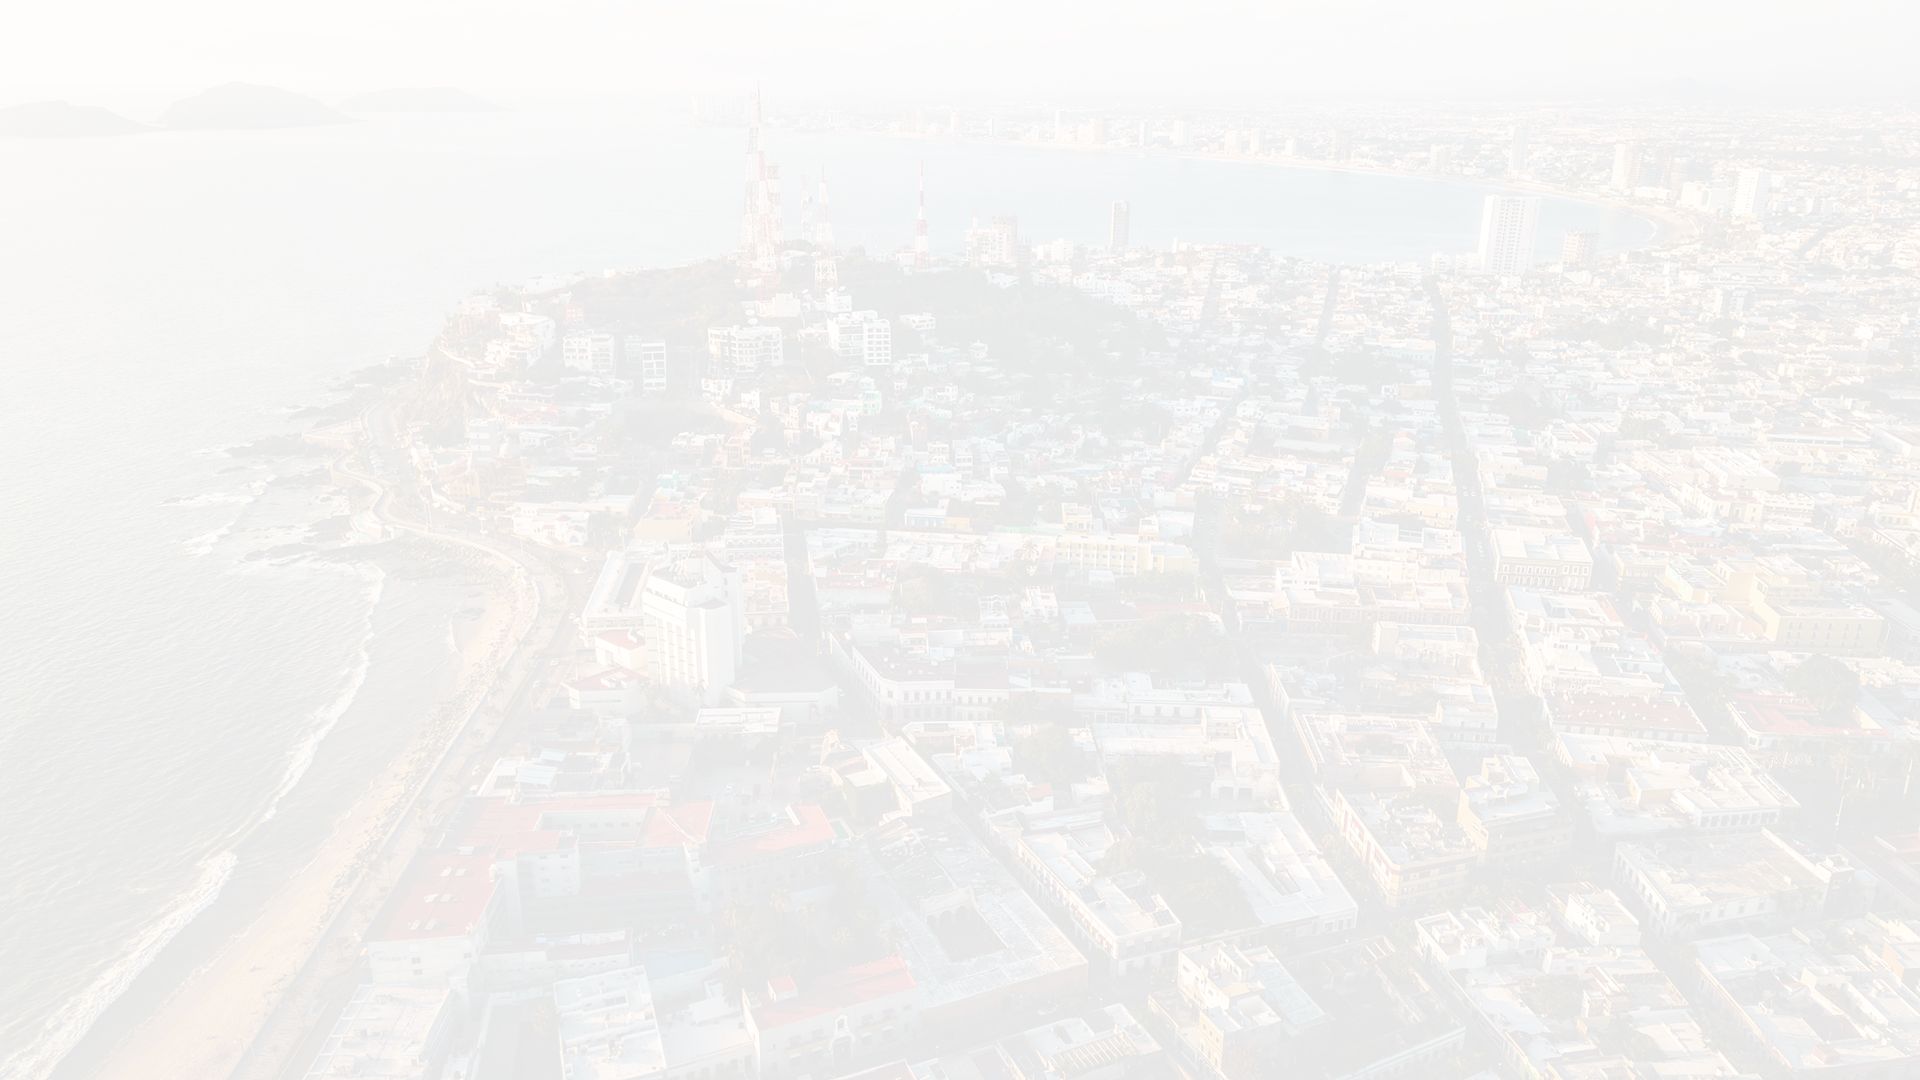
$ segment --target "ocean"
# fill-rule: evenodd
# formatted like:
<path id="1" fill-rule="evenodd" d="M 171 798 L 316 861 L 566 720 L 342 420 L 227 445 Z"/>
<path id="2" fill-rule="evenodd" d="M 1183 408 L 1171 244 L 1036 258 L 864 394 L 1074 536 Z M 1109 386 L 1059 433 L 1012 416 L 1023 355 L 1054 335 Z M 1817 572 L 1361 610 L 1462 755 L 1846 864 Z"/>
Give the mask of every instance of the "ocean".
<path id="1" fill-rule="evenodd" d="M 290 550 L 343 505 L 314 475 L 325 459 L 236 454 L 250 442 L 304 427 L 298 407 L 333 402 L 347 373 L 395 354 L 418 355 L 462 294 L 547 273 L 677 264 L 725 253 L 739 240 L 743 133 L 611 106 L 380 118 L 357 124 L 287 131 L 154 134 L 123 138 L 0 142 L 0 314 L 0 613 L 0 888 L 8 918 L 0 960 L 0 1078 L 84 1075 L 98 1055 L 87 1034 L 121 1029 L 219 944 L 283 870 L 307 857 L 375 764 L 398 751 L 451 670 L 450 619 L 484 593 L 472 571 L 395 559 L 319 557 Z M 970 218 L 1016 214 L 1025 237 L 1104 243 L 1111 201 L 1130 202 L 1133 243 L 1252 242 L 1304 257 L 1356 263 L 1471 251 L 1484 189 L 1471 184 L 1127 154 L 773 130 L 767 147 L 786 175 L 789 229 L 825 170 L 838 242 L 888 252 L 912 240 L 917 167 L 924 160 L 934 248 L 958 250 Z M 1652 224 L 1622 211 L 1550 198 L 1540 216 L 1543 254 L 1569 229 L 1596 229 L 1611 248 L 1647 243 Z"/>

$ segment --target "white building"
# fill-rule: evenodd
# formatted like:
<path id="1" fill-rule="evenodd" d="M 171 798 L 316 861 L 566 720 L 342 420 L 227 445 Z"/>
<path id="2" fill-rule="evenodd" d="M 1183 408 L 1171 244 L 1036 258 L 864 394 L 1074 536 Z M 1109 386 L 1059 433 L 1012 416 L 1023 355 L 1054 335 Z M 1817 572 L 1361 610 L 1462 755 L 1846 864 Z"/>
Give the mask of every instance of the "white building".
<path id="1" fill-rule="evenodd" d="M 1759 221 L 1766 216 L 1771 193 L 1772 182 L 1771 174 L 1762 169 L 1748 168 L 1738 173 L 1733 200 L 1732 215 L 1735 219 Z"/>
<path id="2" fill-rule="evenodd" d="M 1584 541 L 1570 534 L 1529 527 L 1491 529 L 1490 544 L 1494 557 L 1494 578 L 1501 584 L 1561 591 L 1585 590 L 1592 580 L 1593 558 Z"/>
<path id="3" fill-rule="evenodd" d="M 745 325 L 710 328 L 708 338 L 709 353 L 713 363 L 713 374 L 718 377 L 745 377 L 784 364 L 784 336 L 780 328 L 773 326 Z"/>
<path id="4" fill-rule="evenodd" d="M 1523 274 L 1532 268 L 1540 199 L 1530 196 L 1490 195 L 1484 200 L 1478 252 L 1480 266 L 1485 272 L 1503 275 Z"/>
<path id="5" fill-rule="evenodd" d="M 565 335 L 562 344 L 562 357 L 564 366 L 569 369 L 604 378 L 611 377 L 615 372 L 615 340 L 612 334 L 604 332 L 576 332 Z"/>
<path id="6" fill-rule="evenodd" d="M 1630 191 L 1639 186 L 1640 169 L 1640 154 L 1638 144 L 1631 142 L 1623 142 L 1615 145 L 1610 178 L 1610 187 L 1617 191 Z"/>
<path id="7" fill-rule="evenodd" d="M 667 1059 L 649 982 L 644 968 L 633 967 L 555 982 L 553 989 L 563 1076 L 569 1080 L 659 1080 L 667 1075 Z"/>
<path id="8" fill-rule="evenodd" d="M 446 1058 L 459 1017 L 448 988 L 403 987 L 362 984 L 339 1016 L 305 1076 L 309 1080 L 333 1080 L 350 1077 L 360 1080 L 406 1080 L 435 1075 Z"/>
<path id="9" fill-rule="evenodd" d="M 626 335 L 622 350 L 626 377 L 632 379 L 644 393 L 658 393 L 667 387 L 667 347 L 664 341 L 648 339 L 640 335 Z"/>
<path id="10" fill-rule="evenodd" d="M 1841 856 L 1832 856 L 1815 861 L 1769 830 L 1755 832 L 1696 835 L 1617 845 L 1613 873 L 1622 893 L 1643 910 L 1646 928 L 1662 938 L 1684 938 L 1755 919 L 1801 917 L 1822 911 L 1835 887 L 1844 889 L 1853 882 L 1853 871 Z"/>
<path id="11" fill-rule="evenodd" d="M 892 365 L 893 351 L 891 323 L 875 310 L 839 313 L 827 324 L 828 344 L 839 357 L 868 366 L 883 367 Z"/>
<path id="12" fill-rule="evenodd" d="M 740 572 L 703 547 L 673 548 L 650 562 L 638 597 L 649 676 L 657 685 L 695 689 L 707 705 L 719 704 L 728 686 L 733 682 L 741 661 L 746 630 L 745 605 Z"/>

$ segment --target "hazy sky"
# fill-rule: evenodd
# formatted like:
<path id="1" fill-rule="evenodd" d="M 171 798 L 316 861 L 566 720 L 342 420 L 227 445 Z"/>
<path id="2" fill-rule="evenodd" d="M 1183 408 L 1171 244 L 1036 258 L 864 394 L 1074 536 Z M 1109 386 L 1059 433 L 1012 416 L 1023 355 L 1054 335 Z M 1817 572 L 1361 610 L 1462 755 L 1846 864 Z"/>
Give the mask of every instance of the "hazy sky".
<path id="1" fill-rule="evenodd" d="M 817 0 L 789 3 L 695 0 L 673 4 L 636 0 L 339 0 L 295 5 L 254 0 L 62 1 L 18 4 L 0 23 L 0 85 L 9 100 L 57 96 L 125 99 L 138 92 L 171 92 L 235 80 L 277 84 L 325 96 L 387 86 L 446 84 L 499 92 L 730 92 L 756 80 L 787 99 L 819 94 L 995 92 L 1068 96 L 1130 91 L 1203 97 L 1366 92 L 1396 95 L 1586 90 L 1690 80 L 1788 96 L 1809 89 L 1913 87 L 1909 52 L 1920 34 L 1916 5 L 1866 0 L 1664 0 L 1424 0 L 1353 0 L 1268 3 L 1002 0 L 940 5 L 902 0 Z"/>

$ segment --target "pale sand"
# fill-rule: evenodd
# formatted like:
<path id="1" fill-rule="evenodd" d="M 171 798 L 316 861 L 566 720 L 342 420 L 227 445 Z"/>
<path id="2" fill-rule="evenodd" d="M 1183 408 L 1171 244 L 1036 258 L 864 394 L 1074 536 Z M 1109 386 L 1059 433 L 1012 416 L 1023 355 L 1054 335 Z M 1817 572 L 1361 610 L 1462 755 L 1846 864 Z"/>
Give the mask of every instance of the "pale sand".
<path id="1" fill-rule="evenodd" d="M 477 621 L 464 652 L 455 695 L 421 729 L 406 754 L 369 783 L 367 792 L 337 821 L 331 839 L 265 903 L 259 916 L 189 977 L 109 1056 L 100 1076 L 193 1080 L 229 1075 L 297 977 L 321 985 L 358 966 L 357 934 L 340 933 L 370 923 L 417 845 L 398 835 L 382 859 L 374 856 L 424 784 L 442 752 L 489 687 L 507 676 L 502 670 L 511 646 L 529 627 L 534 613 L 530 591 L 516 586 Z M 264 1039 L 256 1056 L 278 1057 Z M 418 830 L 417 815 L 405 823 L 408 832 Z M 327 940 L 330 927 L 344 946 Z"/>
<path id="2" fill-rule="evenodd" d="M 551 606 L 560 599 L 549 580 L 543 590 L 510 553 L 486 542 L 440 534 L 433 539 L 509 564 L 508 579 L 467 633 L 453 694 L 421 726 L 405 755 L 394 761 L 336 823 L 331 837 L 214 956 L 180 983 L 161 1004 L 106 1055 L 98 1076 L 150 1080 L 195 1080 L 233 1076 L 273 1077 L 290 1067 L 305 1068 L 291 1057 L 309 1047 L 360 966 L 360 937 L 376 916 L 414 854 L 470 786 L 470 773 L 492 741 L 514 696 L 531 671 L 530 656 L 550 643 L 560 624 Z M 418 533 L 409 523 L 388 519 L 398 529 Z M 372 480 L 342 469 L 349 476 L 380 490 Z"/>

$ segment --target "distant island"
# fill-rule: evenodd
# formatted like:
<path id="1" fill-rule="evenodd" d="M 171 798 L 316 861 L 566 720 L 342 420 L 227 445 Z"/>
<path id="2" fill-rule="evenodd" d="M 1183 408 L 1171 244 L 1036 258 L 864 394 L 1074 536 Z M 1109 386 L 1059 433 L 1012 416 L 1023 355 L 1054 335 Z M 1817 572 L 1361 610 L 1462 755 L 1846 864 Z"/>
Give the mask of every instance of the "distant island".
<path id="1" fill-rule="evenodd" d="M 241 83 L 229 83 L 176 102 L 166 110 L 160 121 L 166 128 L 177 130 L 262 129 L 301 127 L 351 122 L 352 118 L 314 99 L 285 89 Z"/>
<path id="2" fill-rule="evenodd" d="M 46 138 L 125 135 L 160 130 L 262 130 L 348 123 L 356 118 L 348 113 L 440 113 L 501 111 L 501 106 L 461 89 L 449 87 L 391 88 L 356 95 L 341 103 L 342 111 L 311 97 L 280 88 L 244 83 L 228 83 L 175 102 L 164 111 L 157 126 L 144 124 L 101 107 L 58 101 L 40 101 L 0 107 L 0 137 Z"/>
<path id="3" fill-rule="evenodd" d="M 0 136 L 40 138 L 111 136 L 129 134 L 150 130 L 147 126 L 100 107 L 76 105 L 63 101 L 39 101 L 0 108 Z"/>
<path id="4" fill-rule="evenodd" d="M 463 90 L 450 87 L 426 87 L 422 88 L 391 88 L 359 94 L 341 103 L 341 107 L 350 112 L 383 113 L 484 112 L 501 111 L 501 106 Z"/>

